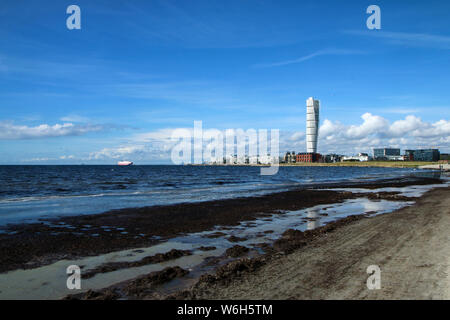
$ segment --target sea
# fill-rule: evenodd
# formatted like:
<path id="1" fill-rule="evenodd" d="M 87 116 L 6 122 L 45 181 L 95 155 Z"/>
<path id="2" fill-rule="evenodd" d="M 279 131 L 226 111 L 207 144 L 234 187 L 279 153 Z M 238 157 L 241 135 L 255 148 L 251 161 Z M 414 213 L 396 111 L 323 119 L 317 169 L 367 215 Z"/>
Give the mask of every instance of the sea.
<path id="1" fill-rule="evenodd" d="M 151 165 L 118 166 L 106 165 L 48 165 L 42 166 L 38 165 L 10 166 L 0 166 L 0 227 L 12 223 L 30 223 L 43 219 L 71 215 L 94 214 L 116 209 L 212 200 L 259 195 L 292 189 L 307 185 L 312 185 L 332 182 L 361 181 L 400 177 L 408 175 L 423 175 L 425 171 L 408 168 L 348 167 L 295 167 L 281 166 L 277 175 L 267 176 L 260 174 L 260 167 L 250 166 L 197 166 Z"/>

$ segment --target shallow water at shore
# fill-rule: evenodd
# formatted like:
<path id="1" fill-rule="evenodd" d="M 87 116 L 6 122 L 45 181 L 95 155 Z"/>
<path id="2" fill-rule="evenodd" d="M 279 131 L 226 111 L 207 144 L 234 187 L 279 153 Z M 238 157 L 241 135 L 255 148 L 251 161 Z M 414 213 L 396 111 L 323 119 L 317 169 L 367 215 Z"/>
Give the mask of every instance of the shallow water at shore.
<path id="1" fill-rule="evenodd" d="M 244 221 L 237 226 L 224 228 L 219 226 L 214 230 L 196 233 L 174 238 L 170 240 L 148 248 L 139 248 L 114 252 L 102 255 L 74 260 L 62 260 L 49 265 L 27 270 L 17 270 L 0 274 L 0 299 L 58 299 L 70 294 L 82 292 L 92 289 L 98 289 L 154 271 L 158 271 L 170 266 L 179 266 L 186 269 L 202 269 L 202 265 L 207 257 L 217 257 L 222 255 L 226 249 L 238 244 L 260 251 L 258 244 L 271 243 L 278 238 L 286 229 L 310 230 L 348 216 L 358 214 L 366 214 L 375 215 L 389 212 L 414 203 L 407 202 L 379 200 L 375 201 L 363 198 L 349 200 L 336 204 L 320 205 L 305 209 L 277 214 L 251 221 Z M 66 288 L 67 273 L 66 268 L 70 265 L 83 266 L 82 270 L 89 270 L 108 262 L 127 261 L 135 261 L 147 256 L 167 252 L 172 249 L 187 250 L 193 250 L 193 254 L 169 261 L 132 268 L 122 269 L 106 273 L 100 273 L 89 279 L 82 279 L 82 290 L 71 291 Z M 202 246 L 215 246 L 216 250 L 206 251 L 197 250 Z M 231 236 L 246 238 L 240 241 L 232 242 L 225 240 Z M 224 233 L 221 236 L 210 238 L 218 232 Z M 179 286 L 188 285 L 181 280 Z M 198 275 L 204 270 L 195 270 Z"/>
<path id="2" fill-rule="evenodd" d="M 383 178 L 400 177 L 413 174 L 420 175 L 429 174 L 429 171 L 406 168 L 352 167 L 280 167 L 278 174 L 271 176 L 260 176 L 260 167 L 238 166 L 134 166 L 128 167 L 106 166 L 0 166 L 0 205 L 0 227 L 8 223 L 27 222 L 34 222 L 41 218 L 50 218 L 58 216 L 93 214 L 113 209 L 159 205 L 165 205 L 184 202 L 194 202 L 260 195 L 288 190 L 301 186 L 343 181 L 372 181 Z"/>

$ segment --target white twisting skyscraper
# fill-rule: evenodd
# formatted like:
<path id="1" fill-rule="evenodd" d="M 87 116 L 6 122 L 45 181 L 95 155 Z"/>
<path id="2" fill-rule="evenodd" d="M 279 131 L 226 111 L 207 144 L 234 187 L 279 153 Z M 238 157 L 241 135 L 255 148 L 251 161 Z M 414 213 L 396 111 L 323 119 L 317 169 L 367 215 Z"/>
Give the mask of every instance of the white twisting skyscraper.
<path id="1" fill-rule="evenodd" d="M 306 135 L 307 153 L 317 153 L 318 130 L 319 126 L 319 108 L 320 102 L 311 97 L 306 100 L 307 111 L 306 122 Z"/>

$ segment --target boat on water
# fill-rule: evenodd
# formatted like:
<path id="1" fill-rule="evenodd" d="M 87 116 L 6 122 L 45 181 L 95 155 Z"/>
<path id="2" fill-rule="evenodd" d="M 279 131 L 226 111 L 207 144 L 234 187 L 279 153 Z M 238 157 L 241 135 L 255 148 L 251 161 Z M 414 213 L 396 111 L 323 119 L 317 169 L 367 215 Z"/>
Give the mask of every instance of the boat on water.
<path id="1" fill-rule="evenodd" d="M 117 164 L 120 166 L 128 166 L 133 165 L 133 162 L 129 161 L 119 161 Z"/>

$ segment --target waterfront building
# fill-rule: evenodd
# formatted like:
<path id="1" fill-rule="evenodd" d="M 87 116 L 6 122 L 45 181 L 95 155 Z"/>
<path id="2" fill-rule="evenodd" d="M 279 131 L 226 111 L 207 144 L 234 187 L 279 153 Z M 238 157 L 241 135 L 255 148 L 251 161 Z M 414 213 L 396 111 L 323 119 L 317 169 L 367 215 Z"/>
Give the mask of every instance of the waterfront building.
<path id="1" fill-rule="evenodd" d="M 305 153 L 298 153 L 296 156 L 296 162 L 322 162 L 322 155 L 317 153 L 314 153 L 309 152 Z"/>
<path id="2" fill-rule="evenodd" d="M 328 154 L 324 156 L 324 162 L 329 163 L 333 163 L 340 162 L 342 157 L 341 155 L 335 154 Z"/>
<path id="3" fill-rule="evenodd" d="M 258 156 L 254 155 L 255 156 L 249 156 L 249 164 L 253 164 L 254 165 L 258 164 Z"/>
<path id="4" fill-rule="evenodd" d="M 450 154 L 444 153 L 440 153 L 440 160 L 446 161 L 450 160 Z"/>
<path id="5" fill-rule="evenodd" d="M 403 160 L 403 156 L 400 156 L 400 149 L 398 148 L 374 148 L 373 151 L 375 160 Z"/>
<path id="6" fill-rule="evenodd" d="M 405 150 L 405 154 L 404 156 L 405 160 L 409 161 L 413 161 L 414 159 L 414 150 Z"/>
<path id="7" fill-rule="evenodd" d="M 440 153 L 438 149 L 418 149 L 416 150 L 405 150 L 405 155 L 408 160 L 421 161 L 439 161 L 440 159 Z"/>
<path id="8" fill-rule="evenodd" d="M 284 156 L 282 160 L 282 162 L 287 163 L 295 163 L 296 161 L 296 156 L 295 151 L 292 151 L 292 153 L 288 151 Z"/>

